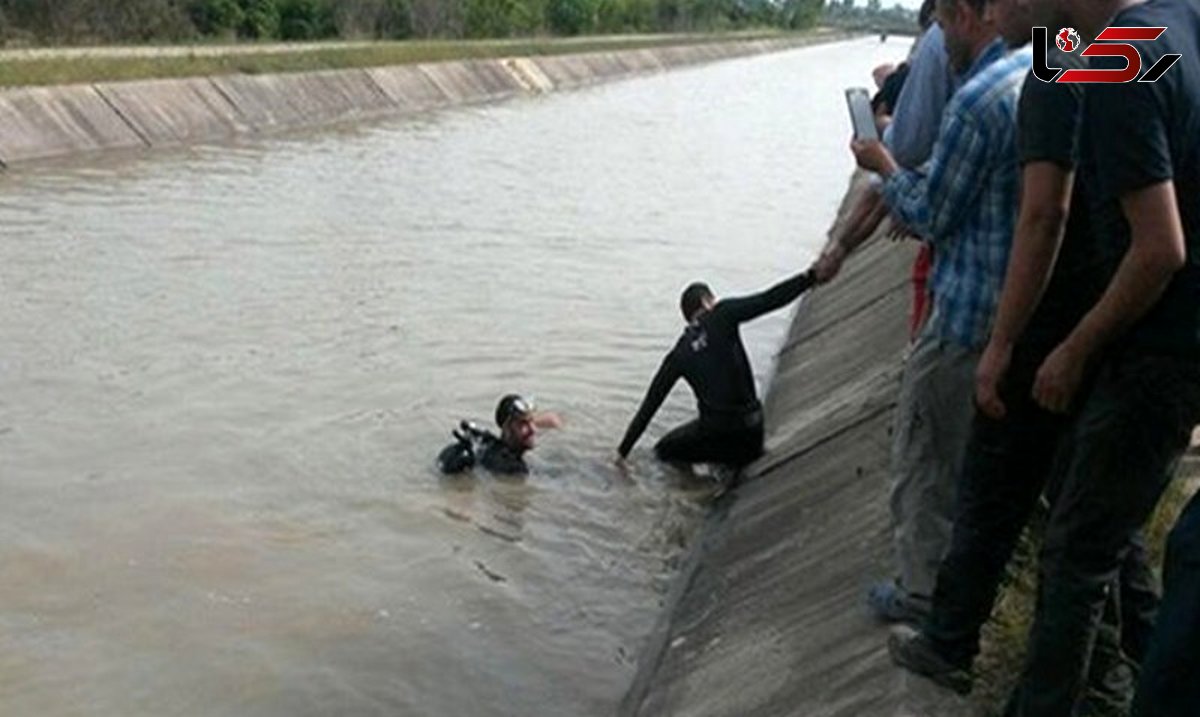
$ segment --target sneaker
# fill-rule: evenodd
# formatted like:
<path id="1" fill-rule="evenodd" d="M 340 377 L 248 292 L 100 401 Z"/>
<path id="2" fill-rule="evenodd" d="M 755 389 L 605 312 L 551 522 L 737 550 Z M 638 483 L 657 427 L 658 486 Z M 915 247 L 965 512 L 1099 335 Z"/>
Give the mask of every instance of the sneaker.
<path id="1" fill-rule="evenodd" d="M 911 594 L 893 580 L 875 584 L 868 591 L 867 602 L 870 609 L 876 618 L 885 622 L 919 625 L 930 613 L 930 602 L 928 598 Z"/>
<path id="2" fill-rule="evenodd" d="M 942 657 L 923 634 L 908 628 L 896 628 L 889 634 L 888 647 L 889 653 L 894 663 L 903 668 L 926 678 L 961 695 L 968 694 L 972 689 L 973 677 L 968 668 L 955 665 Z"/>

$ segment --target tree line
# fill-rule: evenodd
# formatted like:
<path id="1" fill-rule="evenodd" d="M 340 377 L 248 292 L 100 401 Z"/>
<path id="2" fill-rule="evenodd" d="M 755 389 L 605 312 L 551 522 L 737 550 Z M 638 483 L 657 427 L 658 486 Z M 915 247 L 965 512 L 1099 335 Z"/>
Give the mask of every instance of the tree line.
<path id="1" fill-rule="evenodd" d="M 917 11 L 906 8 L 895 2 L 891 8 L 883 8 L 881 0 L 866 0 L 865 5 L 856 5 L 854 0 L 831 0 L 824 9 L 822 22 L 827 25 L 846 29 L 884 31 L 900 33 L 915 33 L 918 28 L 918 15 Z"/>
<path id="2" fill-rule="evenodd" d="M 823 10 L 824 0 L 0 0 L 0 43 L 19 44 L 135 43 L 213 39 L 277 40 L 451 38 L 500 38 L 517 36 L 710 31 L 762 27 L 800 29 L 815 24 Z"/>

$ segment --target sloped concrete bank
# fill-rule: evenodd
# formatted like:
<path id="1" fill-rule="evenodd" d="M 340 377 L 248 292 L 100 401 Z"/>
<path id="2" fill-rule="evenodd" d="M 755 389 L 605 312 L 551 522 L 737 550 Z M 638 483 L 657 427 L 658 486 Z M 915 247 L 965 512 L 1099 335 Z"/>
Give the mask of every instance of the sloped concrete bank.
<path id="1" fill-rule="evenodd" d="M 971 714 L 969 705 L 892 666 L 885 650 L 887 630 L 871 619 L 863 603 L 867 584 L 890 574 L 890 533 L 888 503 L 888 464 L 891 425 L 907 333 L 910 270 L 915 248 L 876 237 L 848 261 L 837 281 L 812 293 L 801 305 L 781 354 L 767 402 L 767 455 L 748 470 L 741 485 L 723 497 L 709 519 L 675 587 L 666 612 L 640 661 L 637 677 L 620 710 L 622 715 L 652 717 L 671 715 L 747 717 L 951 717 Z"/>
<path id="2" fill-rule="evenodd" d="M 419 112 L 443 107 L 500 100 L 518 95 L 550 92 L 665 69 L 784 50 L 806 45 L 847 39 L 847 34 L 821 30 L 810 34 L 759 40 L 685 45 L 636 50 L 490 60 L 470 60 L 324 72 L 269 75 L 241 75 L 0 90 L 0 166 L 64 155 L 110 149 L 167 146 L 219 140 L 241 134 L 284 130 L 354 119 Z"/>

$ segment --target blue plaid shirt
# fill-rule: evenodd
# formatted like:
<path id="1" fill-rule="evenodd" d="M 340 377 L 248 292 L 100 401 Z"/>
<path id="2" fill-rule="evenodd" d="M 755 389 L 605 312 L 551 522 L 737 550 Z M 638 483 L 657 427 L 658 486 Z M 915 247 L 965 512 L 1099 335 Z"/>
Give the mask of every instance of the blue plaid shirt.
<path id="1" fill-rule="evenodd" d="M 890 208 L 902 221 L 933 244 L 935 251 L 931 284 L 933 310 L 926 330 L 968 348 L 980 348 L 988 338 L 1008 261 L 1018 211 L 1020 175 L 1016 145 L 1016 117 L 1020 89 L 1031 65 L 1031 50 L 1008 52 L 1001 40 L 994 41 L 963 76 L 964 83 L 948 102 L 931 158 L 920 170 L 900 170 L 884 180 L 882 192 Z"/>

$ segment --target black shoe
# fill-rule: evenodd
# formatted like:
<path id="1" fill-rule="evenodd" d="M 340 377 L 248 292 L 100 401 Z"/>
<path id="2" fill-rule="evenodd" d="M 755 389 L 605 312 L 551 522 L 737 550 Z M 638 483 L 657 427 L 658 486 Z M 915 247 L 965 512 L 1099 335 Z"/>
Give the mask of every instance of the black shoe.
<path id="1" fill-rule="evenodd" d="M 897 628 L 891 632 L 888 642 L 889 653 L 897 665 L 926 678 L 961 695 L 967 694 L 972 690 L 973 677 L 968 668 L 957 666 L 939 655 L 930 642 L 920 633 L 909 629 Z"/>

